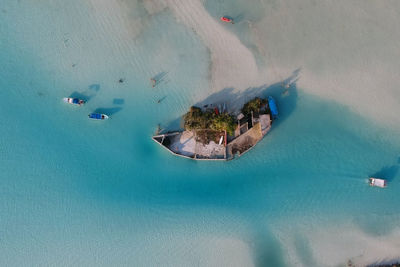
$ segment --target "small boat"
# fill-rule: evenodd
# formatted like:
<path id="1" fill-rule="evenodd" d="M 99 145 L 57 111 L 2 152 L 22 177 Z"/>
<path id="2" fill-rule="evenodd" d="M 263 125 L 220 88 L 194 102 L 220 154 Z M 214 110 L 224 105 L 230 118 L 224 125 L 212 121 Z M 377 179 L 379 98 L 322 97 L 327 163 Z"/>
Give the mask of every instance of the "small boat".
<path id="1" fill-rule="evenodd" d="M 272 96 L 268 96 L 267 101 L 268 99 L 268 104 L 271 112 L 272 118 L 275 119 L 278 117 L 278 111 L 275 100 L 274 99 Z"/>
<path id="2" fill-rule="evenodd" d="M 63 98 L 63 101 L 69 104 L 78 105 L 80 106 L 81 105 L 85 104 L 85 101 L 81 99 L 75 98 L 65 97 L 67 98 Z"/>
<path id="3" fill-rule="evenodd" d="M 234 24 L 234 23 L 233 19 L 225 16 L 224 16 L 220 18 L 221 21 L 230 23 Z"/>
<path id="4" fill-rule="evenodd" d="M 98 113 L 92 113 L 87 116 L 91 119 L 98 120 L 105 120 L 109 118 L 107 115 Z"/>
<path id="5" fill-rule="evenodd" d="M 386 180 L 372 177 L 370 178 L 369 179 L 369 184 L 370 186 L 374 186 L 383 188 L 387 186 Z"/>

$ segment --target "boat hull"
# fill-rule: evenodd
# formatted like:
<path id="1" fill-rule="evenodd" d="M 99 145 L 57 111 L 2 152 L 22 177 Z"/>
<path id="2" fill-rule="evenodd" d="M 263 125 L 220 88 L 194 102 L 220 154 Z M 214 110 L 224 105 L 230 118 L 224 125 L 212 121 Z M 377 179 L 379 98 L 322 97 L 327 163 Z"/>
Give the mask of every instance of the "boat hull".
<path id="1" fill-rule="evenodd" d="M 226 17 L 221 17 L 220 20 L 224 22 L 233 23 L 233 19 Z"/>
<path id="2" fill-rule="evenodd" d="M 73 98 L 65 97 L 67 98 L 63 98 L 63 100 L 64 102 L 72 105 L 76 105 L 80 106 L 84 104 L 85 102 L 86 101 L 77 98 Z"/>
<path id="3" fill-rule="evenodd" d="M 105 120 L 110 119 L 108 118 L 110 117 L 105 114 L 96 113 L 92 113 L 88 115 L 89 119 L 96 120 Z"/>
<path id="4" fill-rule="evenodd" d="M 372 177 L 370 178 L 369 179 L 369 185 L 371 186 L 385 188 L 387 185 L 386 180 Z"/>

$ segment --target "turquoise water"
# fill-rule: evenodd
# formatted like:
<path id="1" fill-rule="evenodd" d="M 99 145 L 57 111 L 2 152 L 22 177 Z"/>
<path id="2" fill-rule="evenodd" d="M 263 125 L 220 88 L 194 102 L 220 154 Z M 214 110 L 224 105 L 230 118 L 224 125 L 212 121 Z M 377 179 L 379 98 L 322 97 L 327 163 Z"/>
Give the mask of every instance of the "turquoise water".
<path id="1" fill-rule="evenodd" d="M 5 266 L 52 266 L 57 265 L 102 266 L 241 266 L 240 262 L 230 260 L 242 254 L 255 266 L 286 266 L 291 264 L 287 240 L 292 240 L 299 266 L 325 265 L 319 261 L 304 228 L 330 229 L 332 225 L 351 224 L 366 235 L 384 239 L 399 227 L 400 152 L 399 131 L 354 113 L 346 106 L 307 94 L 303 88 L 294 89 L 289 97 L 280 97 L 277 86 L 271 84 L 265 92 L 276 94 L 282 115 L 266 138 L 253 150 L 238 160 L 227 162 L 195 162 L 174 157 L 154 143 L 150 138 L 158 123 L 165 125 L 176 120 L 191 105 L 208 97 L 209 53 L 193 32 L 177 22 L 167 9 L 156 15 L 147 14 L 142 5 L 133 1 L 128 3 L 121 16 L 105 16 L 101 10 L 93 11 L 94 3 L 77 1 L 32 3 L 7 1 L 1 8 L 0 27 L 0 96 L 2 100 L 0 126 L 0 265 Z M 89 99 L 87 105 L 77 108 L 65 105 L 61 99 L 72 94 L 81 94 Z M 390 186 L 384 190 L 367 187 L 366 178 L 374 174 L 387 178 Z M 97 109 L 103 110 L 111 115 L 111 119 L 101 123 L 88 121 L 87 114 Z M 140 27 L 132 22 L 127 31 L 116 27 L 125 16 L 133 20 L 140 17 Z M 164 80 L 153 90 L 150 85 L 149 78 L 161 74 Z M 239 240 L 243 245 L 228 250 L 224 239 L 231 244 Z M 156 101 L 165 96 L 161 105 Z M 117 82 L 124 77 L 124 83 Z M 346 262 L 346 258 L 336 260 Z"/>

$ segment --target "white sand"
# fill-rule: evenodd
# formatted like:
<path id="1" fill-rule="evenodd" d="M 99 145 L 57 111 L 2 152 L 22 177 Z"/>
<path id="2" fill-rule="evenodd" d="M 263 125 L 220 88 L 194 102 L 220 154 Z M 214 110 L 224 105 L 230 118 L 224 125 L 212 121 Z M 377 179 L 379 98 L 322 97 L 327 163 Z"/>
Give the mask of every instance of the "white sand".
<path id="1" fill-rule="evenodd" d="M 283 79 L 296 69 L 302 67 L 301 76 L 297 86 L 307 92 L 348 105 L 353 110 L 365 116 L 392 126 L 399 128 L 400 118 L 400 92 L 398 82 L 400 78 L 400 63 L 398 59 L 400 55 L 400 33 L 395 25 L 400 25 L 400 1 L 329 1 L 317 2 L 309 0 L 301 1 L 291 0 L 273 3 L 267 1 L 263 1 L 265 16 L 259 21 L 254 22 L 249 29 L 253 32 L 253 42 L 261 53 L 265 54 L 268 82 L 277 81 Z"/>
<path id="2" fill-rule="evenodd" d="M 399 259 L 400 243 L 400 231 L 398 230 L 387 236 L 372 236 L 365 233 L 354 227 L 345 229 L 338 228 L 328 229 L 321 229 L 316 231 L 310 236 L 311 246 L 315 252 L 314 256 L 317 260 L 325 265 L 335 265 L 339 264 L 347 259 L 349 259 L 358 266 L 363 266 L 377 262 L 382 262 Z"/>
<path id="3" fill-rule="evenodd" d="M 168 6 L 174 13 L 178 21 L 190 28 L 198 34 L 211 53 L 211 87 L 213 92 L 232 87 L 241 90 L 259 84 L 259 79 L 258 70 L 254 56 L 241 42 L 238 37 L 228 30 L 229 27 L 234 27 L 234 25 L 224 23 L 219 21 L 219 18 L 211 17 L 203 5 L 202 1 L 198 0 L 169 0 L 165 1 Z"/>
<path id="4" fill-rule="evenodd" d="M 166 8 L 171 10 L 178 21 L 197 33 L 211 53 L 210 83 L 211 87 L 210 94 L 231 87 L 237 92 L 247 88 L 270 84 L 284 80 L 296 69 L 301 67 L 300 79 L 296 85 L 307 92 L 348 105 L 351 109 L 365 116 L 394 127 L 400 126 L 400 91 L 398 87 L 400 63 L 397 59 L 400 51 L 400 33 L 394 25 L 400 25 L 400 2 L 386 0 L 378 2 L 356 2 L 340 1 L 316 3 L 312 0 L 280 2 L 261 1 L 258 6 L 265 14 L 261 20 L 253 21 L 250 16 L 238 23 L 246 23 L 253 40 L 246 39 L 246 43 L 250 43 L 257 47 L 261 61 L 265 63 L 265 68 L 257 66 L 254 54 L 239 40 L 246 37 L 234 35 L 236 25 L 221 23 L 218 17 L 212 17 L 205 9 L 202 0 L 151 0 L 145 2 L 150 15 Z"/>
<path id="5" fill-rule="evenodd" d="M 248 245 L 242 241 L 237 239 L 229 238 L 220 238 L 216 239 L 210 236 L 210 237 L 203 241 L 205 246 L 202 250 L 203 252 L 201 263 L 198 265 L 205 266 L 216 266 L 214 267 L 227 266 L 234 267 L 236 266 L 240 267 L 244 266 L 248 267 L 255 266 L 252 258 L 252 254 Z"/>
<path id="6" fill-rule="evenodd" d="M 364 232 L 356 226 L 351 224 L 343 224 L 332 226 L 327 225 L 317 228 L 304 224 L 288 231 L 289 226 L 281 233 L 276 234 L 281 237 L 281 241 L 283 246 L 287 252 L 287 260 L 294 266 L 307 266 L 311 264 L 318 266 L 344 266 L 349 260 L 357 266 L 366 266 L 374 263 L 395 261 L 400 259 L 400 229 L 395 229 L 387 235 L 378 236 L 370 235 Z"/>

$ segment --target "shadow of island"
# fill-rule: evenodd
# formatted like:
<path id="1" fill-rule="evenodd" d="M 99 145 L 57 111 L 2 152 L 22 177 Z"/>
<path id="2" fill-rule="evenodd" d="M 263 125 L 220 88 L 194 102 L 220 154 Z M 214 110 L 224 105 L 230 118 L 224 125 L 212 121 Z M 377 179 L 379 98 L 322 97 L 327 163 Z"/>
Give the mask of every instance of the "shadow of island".
<path id="1" fill-rule="evenodd" d="M 272 129 L 287 119 L 292 113 L 295 110 L 298 96 L 296 83 L 298 79 L 299 69 L 296 69 L 291 76 L 284 80 L 268 86 L 264 85 L 259 87 L 252 87 L 242 91 L 235 92 L 233 88 L 226 88 L 209 96 L 205 99 L 191 106 L 204 107 L 217 107 L 220 105 L 225 104 L 228 112 L 234 115 L 238 115 L 241 111 L 240 110 L 245 103 L 256 97 L 266 98 L 268 96 L 272 96 L 275 100 L 277 104 L 279 112 L 279 116 L 277 120 L 274 121 L 274 126 Z M 171 121 L 163 126 L 164 132 L 182 130 L 182 116 Z M 287 81 L 293 81 L 288 84 Z"/>

